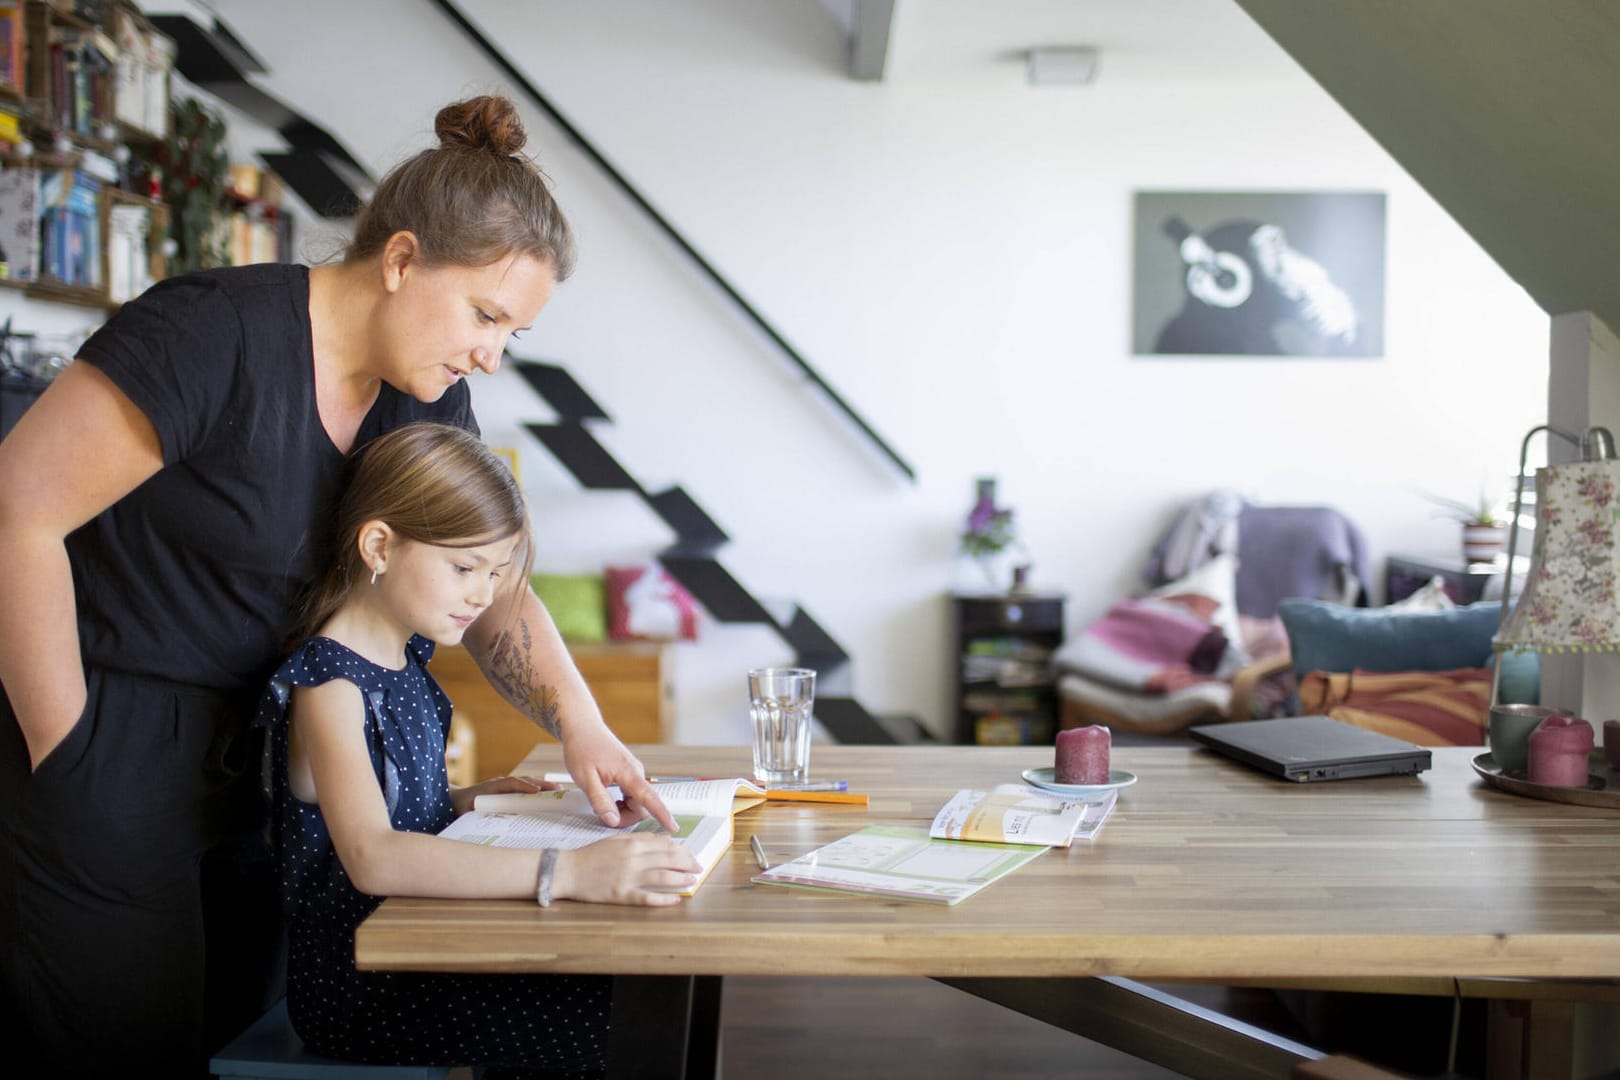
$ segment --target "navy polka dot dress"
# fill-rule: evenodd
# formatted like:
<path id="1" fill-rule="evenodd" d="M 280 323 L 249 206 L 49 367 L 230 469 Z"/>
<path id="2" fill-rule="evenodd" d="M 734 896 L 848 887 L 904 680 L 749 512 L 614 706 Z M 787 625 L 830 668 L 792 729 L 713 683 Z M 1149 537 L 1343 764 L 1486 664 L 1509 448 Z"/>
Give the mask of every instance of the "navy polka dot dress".
<path id="1" fill-rule="evenodd" d="M 499 1063 L 566 1072 L 596 1073 L 603 1065 L 610 993 L 609 977 L 573 975 L 472 975 L 357 971 L 354 962 L 354 930 L 382 901 L 355 890 L 338 859 L 318 807 L 293 797 L 289 787 L 287 706 L 292 686 L 314 687 L 335 679 L 347 680 L 361 689 L 372 763 L 395 829 L 436 834 L 454 818 L 444 762 L 451 703 L 423 665 L 432 657 L 433 643 L 417 635 L 408 642 L 406 666 L 396 671 L 375 664 L 333 640 L 316 636 L 299 647 L 277 671 L 264 697 L 259 719 L 271 732 L 271 784 L 284 904 L 289 916 L 288 1004 L 293 1026 L 310 1049 L 327 1056 L 370 1063 L 462 1065 Z"/>

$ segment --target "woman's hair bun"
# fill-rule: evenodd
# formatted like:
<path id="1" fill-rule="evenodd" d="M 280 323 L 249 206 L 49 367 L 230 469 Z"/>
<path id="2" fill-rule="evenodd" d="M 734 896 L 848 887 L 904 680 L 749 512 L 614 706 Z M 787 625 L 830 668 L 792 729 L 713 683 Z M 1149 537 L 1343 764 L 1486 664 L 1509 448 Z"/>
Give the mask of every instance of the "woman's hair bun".
<path id="1" fill-rule="evenodd" d="M 481 96 L 446 106 L 436 116 L 435 129 L 443 149 L 463 148 L 486 151 L 504 156 L 516 155 L 526 145 L 526 135 L 515 107 L 509 99 L 499 96 Z"/>

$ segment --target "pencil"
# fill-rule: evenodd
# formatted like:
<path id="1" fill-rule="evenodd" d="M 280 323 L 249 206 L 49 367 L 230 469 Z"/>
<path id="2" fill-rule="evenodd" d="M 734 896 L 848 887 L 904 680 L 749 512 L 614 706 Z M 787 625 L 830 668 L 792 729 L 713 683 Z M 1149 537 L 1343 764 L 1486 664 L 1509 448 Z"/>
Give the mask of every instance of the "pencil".
<path id="1" fill-rule="evenodd" d="M 861 805 L 868 805 L 868 795 L 837 792 L 827 792 L 768 790 L 765 793 L 765 799 L 773 801 L 791 801 Z"/>
<path id="2" fill-rule="evenodd" d="M 750 845 L 759 867 L 762 870 L 770 870 L 769 864 L 761 842 L 757 835 L 750 835 Z"/>

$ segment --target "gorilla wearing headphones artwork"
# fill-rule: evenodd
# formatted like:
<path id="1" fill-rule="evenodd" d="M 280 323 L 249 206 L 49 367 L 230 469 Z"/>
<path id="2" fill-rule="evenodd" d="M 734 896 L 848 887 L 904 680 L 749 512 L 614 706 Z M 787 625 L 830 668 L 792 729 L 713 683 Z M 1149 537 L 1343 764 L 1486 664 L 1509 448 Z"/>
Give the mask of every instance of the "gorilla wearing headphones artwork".
<path id="1" fill-rule="evenodd" d="M 1150 346 L 1154 354 L 1352 357 L 1378 355 L 1382 350 L 1381 303 L 1367 303 L 1365 275 L 1350 274 L 1354 281 L 1339 280 L 1317 256 L 1294 245 L 1284 224 L 1259 220 L 1251 213 L 1227 218 L 1200 233 L 1178 212 L 1158 216 L 1159 245 L 1169 239 L 1175 253 L 1181 307 L 1161 322 Z M 1382 228 L 1377 234 L 1377 301 L 1381 301 Z M 1139 221 L 1139 245 L 1153 239 L 1141 234 L 1147 210 Z"/>

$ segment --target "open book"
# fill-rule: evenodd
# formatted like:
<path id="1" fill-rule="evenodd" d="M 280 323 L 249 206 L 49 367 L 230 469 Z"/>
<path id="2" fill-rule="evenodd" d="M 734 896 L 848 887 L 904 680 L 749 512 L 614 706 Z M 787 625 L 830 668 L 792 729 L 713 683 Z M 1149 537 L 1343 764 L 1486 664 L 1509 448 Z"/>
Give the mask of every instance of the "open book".
<path id="1" fill-rule="evenodd" d="M 936 839 L 921 829 L 874 825 L 752 877 L 754 883 L 794 886 L 947 905 L 954 905 L 1042 854 L 1045 848 Z"/>
<path id="2" fill-rule="evenodd" d="M 1114 807 L 1118 792 L 1110 791 L 1099 801 L 1085 802 L 1045 793 L 1020 784 L 1002 784 L 989 791 L 964 789 L 957 792 L 938 813 L 930 826 L 929 836 L 945 839 L 1067 847 L 1077 838 L 1089 841 L 1096 835 Z"/>
<path id="3" fill-rule="evenodd" d="M 474 800 L 474 810 L 459 817 L 439 835 L 450 839 L 501 847 L 574 849 L 608 837 L 635 831 L 665 833 L 651 817 L 616 829 L 602 824 L 582 791 L 576 789 L 525 794 L 481 795 Z M 764 801 L 739 789 L 754 786 L 741 779 L 656 785 L 659 794 L 675 818 L 679 831 L 675 838 L 692 852 L 702 868 L 698 880 L 686 889 L 673 890 L 684 896 L 692 896 L 731 845 L 733 834 L 732 813 Z M 616 787 L 607 790 L 616 801 L 623 795 Z"/>
<path id="4" fill-rule="evenodd" d="M 734 814 L 766 802 L 764 788 L 745 778 L 655 782 L 650 785 L 673 814 Z M 581 804 L 590 809 L 581 792 L 573 789 L 525 794 L 502 794 L 477 796 L 474 811 L 526 812 L 535 807 L 546 808 L 554 806 L 557 799 L 566 795 L 577 796 Z M 605 789 L 615 801 L 623 798 L 622 791 L 615 785 Z M 557 774 L 565 779 L 567 774 Z"/>

